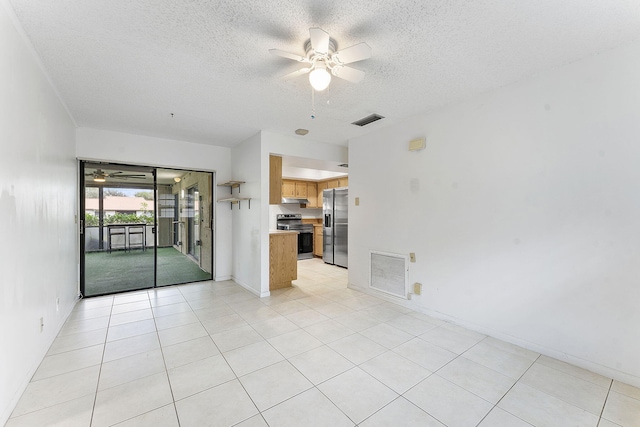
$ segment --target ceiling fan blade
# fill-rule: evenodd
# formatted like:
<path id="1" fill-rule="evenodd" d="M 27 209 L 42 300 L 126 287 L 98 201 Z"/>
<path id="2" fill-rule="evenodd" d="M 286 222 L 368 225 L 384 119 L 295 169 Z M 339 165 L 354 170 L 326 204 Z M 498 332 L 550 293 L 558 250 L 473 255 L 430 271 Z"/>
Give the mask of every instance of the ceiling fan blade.
<path id="1" fill-rule="evenodd" d="M 344 66 L 338 66 L 333 68 L 332 73 L 335 76 L 353 83 L 359 83 L 365 77 L 365 72 L 350 67 Z"/>
<path id="2" fill-rule="evenodd" d="M 143 179 L 147 176 L 143 175 L 118 175 L 114 177 L 117 178 L 139 178 Z"/>
<path id="3" fill-rule="evenodd" d="M 357 44 L 335 52 L 332 56 L 333 59 L 342 64 L 346 64 L 363 60 L 371 57 L 372 49 L 367 43 L 363 42 L 358 44 Z"/>
<path id="4" fill-rule="evenodd" d="M 319 28 L 310 28 L 310 36 L 311 46 L 316 53 L 328 54 L 329 44 L 330 37 L 328 33 L 323 30 Z"/>
<path id="5" fill-rule="evenodd" d="M 307 73 L 311 71 L 311 68 L 304 68 L 300 69 L 285 75 L 280 78 L 284 79 L 289 79 L 294 78 Z"/>
<path id="6" fill-rule="evenodd" d="M 281 49 L 269 49 L 269 52 L 275 55 L 294 60 L 300 62 L 308 62 L 307 58 L 303 56 L 295 54 L 280 50 Z"/>

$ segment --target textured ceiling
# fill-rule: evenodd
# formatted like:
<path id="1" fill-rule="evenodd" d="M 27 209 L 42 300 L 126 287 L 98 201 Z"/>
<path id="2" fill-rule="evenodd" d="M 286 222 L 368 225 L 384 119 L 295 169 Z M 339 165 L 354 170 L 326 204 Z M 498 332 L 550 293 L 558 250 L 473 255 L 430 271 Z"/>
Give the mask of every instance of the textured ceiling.
<path id="1" fill-rule="evenodd" d="M 10 0 L 20 21 L 78 126 L 114 130 L 226 146 L 232 146 L 263 129 L 292 135 L 297 127 L 311 130 L 307 138 L 346 146 L 348 138 L 362 135 L 410 116 L 504 86 L 535 74 L 614 47 L 640 37 L 640 2 L 636 0 L 417 0 L 262 1 L 239 0 L 219 1 L 189 0 Z M 311 119 L 311 92 L 306 76 L 284 81 L 277 78 L 300 67 L 296 62 L 271 55 L 267 49 L 276 48 L 301 54 L 311 26 L 326 29 L 342 48 L 364 41 L 373 48 L 372 59 L 351 64 L 367 73 L 362 83 L 353 84 L 334 78 L 328 91 L 316 95 L 316 119 Z M 387 118 L 362 129 L 350 123 L 375 111 Z"/>

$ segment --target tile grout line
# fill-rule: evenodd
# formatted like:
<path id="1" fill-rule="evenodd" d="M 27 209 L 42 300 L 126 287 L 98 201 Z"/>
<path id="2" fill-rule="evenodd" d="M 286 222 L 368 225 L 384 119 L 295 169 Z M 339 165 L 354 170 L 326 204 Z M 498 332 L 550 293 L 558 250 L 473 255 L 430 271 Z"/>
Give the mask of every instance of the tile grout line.
<path id="1" fill-rule="evenodd" d="M 573 378 L 590 384 L 602 388 L 607 388 L 606 386 L 602 386 L 597 383 L 581 377 L 570 372 L 565 371 L 557 368 L 553 366 L 550 366 L 540 361 L 540 365 L 564 375 L 569 376 Z M 575 365 L 570 365 L 570 366 L 579 368 L 591 373 L 602 376 L 602 375 L 596 373 L 583 368 L 581 368 Z M 611 380 L 613 379 L 607 378 L 607 380 Z M 543 355 L 539 358 L 542 359 Z M 609 384 L 609 389 L 611 386 Z M 560 362 L 567 363 L 562 361 Z"/>
<path id="2" fill-rule="evenodd" d="M 599 427 L 607 402 L 609 396 L 612 390 L 613 381 L 615 380 L 611 379 L 607 393 L 606 397 L 605 397 L 599 417 L 598 422 L 596 427 Z"/>
<path id="3" fill-rule="evenodd" d="M 502 396 L 494 405 L 490 411 L 481 419 L 478 425 L 488 416 L 488 414 L 492 412 L 506 396 L 520 381 L 539 359 L 542 356 L 539 354 L 536 358 L 531 364 L 514 383 Z M 498 408 L 503 410 L 513 416 L 529 424 L 526 420 L 522 420 L 521 418 L 514 414 L 501 408 Z"/>
<path id="4" fill-rule="evenodd" d="M 109 327 L 111 322 L 111 318 L 115 301 L 115 297 L 112 297 L 111 306 L 109 317 L 109 321 L 107 323 L 106 333 L 105 334 L 104 345 L 97 378 L 93 404 L 92 406 L 91 415 L 89 426 L 93 425 L 96 407 L 97 401 L 97 397 L 101 374 L 104 361 L 104 357 L 106 352 L 106 348 L 109 332 Z"/>
<path id="5" fill-rule="evenodd" d="M 187 299 L 187 303 L 198 320 L 200 324 L 204 329 L 218 351 L 220 356 L 221 356 L 229 368 L 233 372 L 235 379 L 230 380 L 212 387 L 202 390 L 195 394 L 201 393 L 207 390 L 210 390 L 221 385 L 229 383 L 233 381 L 237 381 L 243 389 L 248 398 L 249 398 L 261 417 L 264 419 L 262 413 L 244 386 L 244 384 L 240 381 L 239 377 L 235 371 L 231 366 L 216 342 L 212 338 L 210 333 L 202 323 L 201 319 L 195 313 Z M 242 420 L 235 424 L 236 425 L 245 421 L 255 416 L 256 415 L 252 415 L 244 420 Z M 230 306 L 223 299 L 224 304 L 229 307 L 237 314 L 237 311 Z M 178 417 L 178 422 L 180 426 L 180 422 L 176 406 L 176 414 Z M 175 406 L 175 398 L 174 400 L 174 408 Z M 236 327 L 232 329 L 237 329 Z M 167 373 L 168 376 L 168 370 Z M 247 346 L 242 346 L 245 347 Z M 265 422 L 266 424 L 266 419 Z M 183 295 L 184 298 L 184 294 Z"/>
<path id="6" fill-rule="evenodd" d="M 261 322 L 250 323 L 245 319 L 241 313 L 245 313 L 249 316 L 253 318 L 255 315 L 250 312 L 254 309 L 248 308 L 244 311 L 241 307 L 250 307 L 249 300 L 251 302 L 252 298 L 246 299 L 247 304 L 244 305 L 245 300 L 240 298 L 240 294 L 236 299 L 233 292 L 228 294 L 224 293 L 224 294 L 219 296 L 216 299 L 224 303 L 226 307 L 230 308 L 232 312 L 236 314 L 245 321 L 248 326 L 261 337 L 261 342 L 264 342 L 268 344 L 276 350 L 276 352 L 282 356 L 284 361 L 286 360 L 288 364 L 292 365 L 301 376 L 309 380 L 298 368 L 292 363 L 290 359 L 297 357 L 298 355 L 291 356 L 290 358 L 286 357 L 269 342 L 269 340 L 260 334 L 254 326 L 254 324 Z M 481 343 L 486 341 L 488 337 L 485 336 L 484 338 L 472 345 L 461 353 L 457 354 L 456 350 L 456 354 L 453 358 L 443 365 L 438 368 L 428 376 L 413 386 L 408 389 L 403 393 L 398 393 L 391 389 L 397 396 L 387 403 L 373 412 L 373 413 L 367 416 L 360 424 L 373 417 L 385 408 L 392 404 L 393 402 L 397 402 L 400 397 L 402 397 L 409 403 L 414 407 L 415 407 L 437 420 L 435 417 L 425 410 L 421 408 L 405 397 L 405 394 L 430 377 L 435 373 L 441 378 L 442 378 L 453 385 L 459 387 L 483 400 L 487 400 L 468 390 L 464 387 L 460 386 L 453 382 L 439 375 L 439 371 L 440 372 L 452 363 L 460 359 L 460 357 L 465 355 L 469 351 L 474 348 Z M 234 424 L 235 425 L 241 424 L 259 414 L 263 421 L 266 423 L 266 419 L 264 416 L 264 412 L 278 406 L 285 402 L 295 398 L 308 391 L 310 391 L 315 388 L 326 399 L 331 403 L 333 407 L 337 408 L 340 413 L 344 414 L 345 417 L 352 422 L 354 422 L 351 418 L 346 415 L 333 401 L 318 388 L 320 385 L 342 374 L 343 372 L 336 374 L 331 377 L 324 380 L 317 385 L 310 381 L 311 386 L 307 389 L 300 392 L 271 406 L 263 411 L 257 408 L 251 397 L 240 380 L 240 378 L 235 371 L 231 368 L 231 370 L 234 374 L 234 378 L 219 385 L 227 383 L 236 380 L 240 383 L 243 389 L 247 396 L 257 409 L 258 413 L 254 415 L 248 417 L 244 420 L 239 421 Z M 534 367 L 538 364 L 542 365 L 547 368 L 551 369 L 555 372 L 556 371 L 562 373 L 575 379 L 579 379 L 593 384 L 598 385 L 568 372 L 565 372 L 552 366 L 548 366 L 541 362 L 541 355 L 538 355 L 530 364 L 526 369 L 515 381 L 501 397 L 497 401 L 479 422 L 480 424 L 486 420 L 487 418 L 495 409 L 515 387 L 517 384 L 521 384 L 525 385 L 526 383 L 522 381 L 524 376 Z M 95 411 L 97 407 L 97 394 L 99 393 L 98 389 L 101 379 L 104 362 L 104 360 L 106 353 L 106 346 L 108 343 L 108 338 L 110 330 L 110 327 L 116 327 L 111 325 L 113 320 L 115 306 L 116 299 L 112 297 L 111 302 L 109 308 L 110 312 L 105 337 L 102 344 L 104 345 L 102 355 L 102 357 L 98 371 L 98 377 L 95 391 L 93 394 L 93 403 L 90 424 L 94 424 L 93 418 L 95 415 Z M 169 377 L 167 363 L 165 358 L 163 346 L 160 344 L 160 348 L 163 359 L 165 374 L 166 374 L 169 385 L 174 406 L 174 410 L 176 414 L 178 425 L 180 425 L 180 420 L 177 413 L 177 408 L 176 403 L 171 384 L 171 381 Z M 193 323 L 197 322 L 204 328 L 208 336 L 211 340 L 218 351 L 222 358 L 229 367 L 231 367 L 225 356 L 220 350 L 217 343 L 213 339 L 211 333 L 204 327 L 203 320 L 196 314 L 195 316 L 197 320 Z M 609 379 L 609 385 L 605 399 L 600 411 L 600 415 L 598 420 L 597 425 L 601 425 L 602 416 L 606 408 L 609 396 L 613 396 L 611 395 L 612 390 L 613 380 Z M 283 297 L 287 298 L 287 300 L 280 301 L 283 305 L 289 302 L 297 302 L 305 306 L 305 309 L 312 310 L 321 314 L 323 314 L 315 308 L 310 306 L 305 302 L 297 301 L 304 297 L 300 296 L 298 298 L 290 299 L 286 295 L 282 294 Z M 365 311 L 371 310 L 375 308 L 381 306 L 378 304 L 373 305 L 359 308 L 344 306 L 353 311 L 351 313 L 357 313 L 366 315 L 370 315 Z M 304 282 L 303 287 L 298 289 L 299 293 L 295 295 L 297 296 L 301 293 L 305 293 L 306 292 L 309 297 L 314 298 L 318 297 L 323 298 L 321 293 L 317 294 L 313 292 L 309 293 L 304 288 Z M 156 317 L 154 310 L 154 307 L 151 307 L 152 315 L 154 323 L 156 335 L 157 339 L 160 340 L 159 332 L 156 321 L 159 320 L 160 316 Z M 567 404 L 573 406 L 577 406 L 573 404 L 568 402 L 563 399 L 550 394 L 536 388 L 536 390 L 540 392 Z M 321 341 L 320 347 L 313 348 L 305 351 L 299 354 L 303 354 L 311 352 L 321 347 L 326 347 L 332 349 L 329 346 L 330 343 L 326 343 L 323 341 Z M 189 292 L 183 294 L 177 286 L 176 288 L 187 304 L 190 307 L 191 313 L 195 313 L 191 304 L 184 296 L 189 294 Z M 399 346 L 396 346 L 392 348 L 385 348 L 385 352 L 383 354 L 391 352 L 392 353 L 400 356 L 404 359 L 411 361 L 402 355 L 394 352 L 394 349 Z M 366 363 L 370 360 L 379 356 L 375 356 L 359 364 L 355 364 L 350 368 L 346 372 L 354 367 L 358 367 L 362 370 L 362 365 Z M 368 375 L 386 387 L 390 389 L 387 385 L 381 381 L 378 377 L 368 373 L 363 369 Z M 422 334 L 415 335 L 404 330 L 399 328 L 396 329 L 408 333 L 413 337 L 410 339 L 418 338 L 423 339 L 419 336 Z M 264 307 L 273 308 L 273 306 L 277 306 L 279 304 L 268 305 L 258 299 L 262 303 Z M 268 367 L 274 365 L 273 362 L 272 364 L 245 374 L 248 375 L 252 373 Z M 422 340 L 436 347 L 447 349 L 437 344 L 429 342 L 430 341 Z M 518 353 L 513 352 L 497 347 L 499 349 L 507 353 L 511 354 L 518 355 Z M 363 331 L 353 331 L 366 339 L 371 339 L 362 334 Z M 208 283 L 207 290 L 214 287 L 216 283 Z M 302 328 L 296 324 L 297 330 L 301 330 L 306 332 L 310 334 L 305 328 Z M 499 372 L 478 362 L 473 363 L 478 363 L 482 366 L 492 371 Z M 197 394 L 218 386 L 218 385 L 211 387 L 210 387 L 193 394 Z M 280 313 L 277 310 L 273 310 L 280 316 L 278 317 L 288 318 L 284 315 Z M 518 419 L 522 419 L 514 415 L 510 412 L 505 410 L 506 413 Z M 191 298 L 192 302 L 199 305 L 197 298 Z M 151 300 L 152 296 L 148 291 L 145 296 Z M 389 325 L 388 321 L 384 322 L 378 322 L 377 325 L 381 325 L 385 324 Z M 138 414 L 128 419 L 133 419 L 144 414 Z M 327 316 L 329 320 L 335 321 L 335 318 Z M 333 300 L 329 300 L 331 305 L 331 303 L 340 304 Z M 237 348 L 246 347 L 253 344 L 253 343 L 245 345 Z M 407 315 L 407 313 L 398 312 L 399 315 Z M 314 290 L 321 290 L 319 284 L 317 289 L 314 286 Z M 145 414 L 155 410 L 160 408 L 156 408 L 149 411 L 145 412 Z M 202 297 L 204 298 L 208 298 L 208 295 L 203 294 Z M 315 303 L 314 300 L 309 300 L 308 303 Z M 227 297 L 231 302 L 231 306 L 227 301 Z M 185 292 L 188 289 L 197 289 L 195 288 L 185 288 Z M 436 325 L 435 328 L 443 326 L 441 325 Z M 581 411 L 589 413 L 589 411 L 583 410 Z M 173 320 L 172 322 L 167 322 L 167 324 L 172 324 Z M 306 326 L 307 327 L 313 326 L 315 323 L 314 324 Z M 123 314 L 127 312 L 117 313 L 118 314 Z M 269 320 L 270 319 L 262 320 L 260 322 Z M 257 416 L 254 421 L 258 420 Z M 195 292 L 191 295 L 195 296 Z M 312 333 L 311 336 L 316 337 Z M 364 293 L 363 293 L 363 295 L 369 295 Z M 255 307 L 259 310 L 262 309 Z M 235 327 L 230 330 L 236 329 Z M 103 372 L 106 374 L 108 371 Z M 357 297 L 351 297 L 356 299 Z M 205 303 L 204 299 L 202 303 Z M 378 341 L 374 341 L 374 342 L 378 343 Z M 380 419 L 380 416 L 376 417 Z M 384 305 L 385 301 L 382 302 Z M 391 325 L 389 326 L 396 327 Z M 277 295 L 278 297 L 281 295 Z M 283 334 L 279 334 L 278 336 Z M 603 389 L 606 387 L 602 387 Z"/>
<path id="7" fill-rule="evenodd" d="M 173 407 L 176 417 L 178 423 L 178 427 L 181 425 L 179 415 L 177 409 L 176 402 L 174 394 L 173 389 L 169 375 L 169 370 L 167 366 L 162 343 L 160 339 L 159 331 L 157 326 L 156 319 L 156 315 L 151 304 L 151 300 L 149 297 L 149 302 L 151 309 L 155 330 L 157 337 L 161 354 L 163 359 L 164 371 L 166 376 L 170 391 L 172 400 Z M 184 295 L 180 292 L 181 295 L 184 299 Z M 156 410 L 160 408 L 156 408 L 152 410 Z M 136 416 L 142 415 L 141 413 Z"/>

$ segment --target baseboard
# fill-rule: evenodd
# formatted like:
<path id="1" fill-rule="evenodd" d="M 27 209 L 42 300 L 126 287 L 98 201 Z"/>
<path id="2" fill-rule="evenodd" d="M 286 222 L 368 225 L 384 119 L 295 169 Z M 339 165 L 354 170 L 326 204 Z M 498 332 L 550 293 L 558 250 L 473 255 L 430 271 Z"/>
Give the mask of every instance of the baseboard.
<path id="1" fill-rule="evenodd" d="M 247 284 L 241 281 L 234 277 L 233 277 L 229 280 L 233 280 L 236 283 L 260 298 L 270 296 L 270 292 L 268 291 L 264 292 L 260 292 L 255 289 Z"/>
<path id="2" fill-rule="evenodd" d="M 415 301 L 396 298 L 386 294 L 364 287 L 359 286 L 349 283 L 348 287 L 399 305 L 412 310 L 465 328 L 524 348 L 578 367 L 615 380 L 640 388 L 640 377 L 627 373 L 618 370 L 586 359 L 516 337 L 493 329 L 485 326 L 469 322 L 434 310 L 430 310 L 415 303 Z"/>
<path id="3" fill-rule="evenodd" d="M 216 276 L 214 279 L 214 281 L 226 281 L 233 280 L 232 276 L 228 275 L 229 276 Z"/>

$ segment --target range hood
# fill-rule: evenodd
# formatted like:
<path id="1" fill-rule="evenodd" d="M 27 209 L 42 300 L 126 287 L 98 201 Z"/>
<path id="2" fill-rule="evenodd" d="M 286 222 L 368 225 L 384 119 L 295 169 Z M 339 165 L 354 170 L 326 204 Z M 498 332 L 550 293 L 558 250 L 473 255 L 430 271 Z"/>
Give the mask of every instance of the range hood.
<path id="1" fill-rule="evenodd" d="M 288 198 L 283 197 L 281 203 L 284 204 L 309 204 L 309 203 L 308 199 L 304 198 Z"/>

